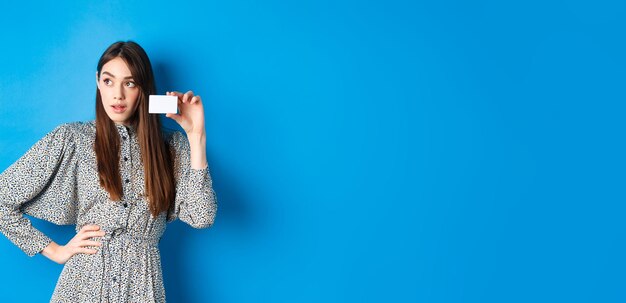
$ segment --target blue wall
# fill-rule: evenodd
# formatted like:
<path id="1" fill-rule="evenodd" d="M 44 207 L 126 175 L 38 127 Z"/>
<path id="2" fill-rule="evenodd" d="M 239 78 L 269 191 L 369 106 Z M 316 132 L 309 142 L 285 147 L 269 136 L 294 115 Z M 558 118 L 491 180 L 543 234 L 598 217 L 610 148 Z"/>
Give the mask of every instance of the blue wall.
<path id="1" fill-rule="evenodd" d="M 205 100 L 209 161 L 220 206 L 214 228 L 197 231 L 179 222 L 170 224 L 161 245 L 167 296 L 173 302 L 626 302 L 625 191 L 625 25 L 626 4 L 622 1 L 505 1 L 258 1 L 121 1 L 0 5 L 0 169 L 4 170 L 42 136 L 60 123 L 94 119 L 95 70 L 98 57 L 112 41 L 133 39 L 145 47 L 155 67 L 159 91 L 192 89 Z M 61 268 L 40 255 L 30 259 L 5 238 L 0 236 L 0 301 L 44 302 L 49 299 Z M 72 237 L 72 227 L 59 228 L 43 222 L 34 223 L 60 243 Z"/>

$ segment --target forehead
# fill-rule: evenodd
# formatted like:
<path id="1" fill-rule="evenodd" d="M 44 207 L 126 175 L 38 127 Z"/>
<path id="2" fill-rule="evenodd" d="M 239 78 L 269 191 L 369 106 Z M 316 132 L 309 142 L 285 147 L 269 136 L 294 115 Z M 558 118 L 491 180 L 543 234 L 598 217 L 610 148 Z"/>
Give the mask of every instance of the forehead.
<path id="1" fill-rule="evenodd" d="M 126 63 L 122 58 L 118 57 L 117 57 L 113 59 L 104 64 L 102 68 L 101 73 L 106 71 L 113 75 L 117 78 L 121 78 L 128 77 L 132 76 L 131 72 Z"/>

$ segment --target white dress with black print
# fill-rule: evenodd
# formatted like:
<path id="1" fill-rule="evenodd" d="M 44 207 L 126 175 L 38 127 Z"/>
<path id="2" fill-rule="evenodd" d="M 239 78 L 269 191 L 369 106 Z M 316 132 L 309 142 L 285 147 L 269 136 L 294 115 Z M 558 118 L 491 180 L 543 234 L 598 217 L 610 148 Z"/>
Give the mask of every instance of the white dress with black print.
<path id="1" fill-rule="evenodd" d="M 171 210 L 154 217 L 150 213 L 144 193 L 144 173 L 139 146 L 135 130 L 121 125 L 117 126 L 121 142 L 120 161 L 120 170 L 123 186 L 123 201 L 111 201 L 107 192 L 100 186 L 94 149 L 95 129 L 94 121 L 69 123 L 60 125 L 30 148 L 20 159 L 0 174 L 0 231 L 29 256 L 40 253 L 52 240 L 32 226 L 25 214 L 60 225 L 76 224 L 76 231 L 88 224 L 98 224 L 107 235 L 100 238 L 92 238 L 104 244 L 93 254 L 76 254 L 65 263 L 50 302 L 165 302 L 165 295 L 158 244 L 167 224 L 177 218 L 196 228 L 205 228 L 213 224 L 217 208 L 216 197 L 208 167 L 204 169 L 191 169 L 189 142 L 181 132 L 170 133 L 166 138 L 172 152 L 176 187 L 175 202 Z"/>

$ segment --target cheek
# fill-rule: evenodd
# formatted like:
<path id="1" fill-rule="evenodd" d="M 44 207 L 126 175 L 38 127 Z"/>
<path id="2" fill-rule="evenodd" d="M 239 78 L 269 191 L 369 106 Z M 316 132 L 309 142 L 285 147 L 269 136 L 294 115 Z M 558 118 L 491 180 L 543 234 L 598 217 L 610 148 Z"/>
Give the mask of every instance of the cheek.
<path id="1" fill-rule="evenodd" d="M 129 100 L 133 100 L 133 102 L 137 103 L 139 96 L 139 90 L 133 90 L 128 92 L 127 93 L 126 97 L 127 96 Z"/>
<path id="2" fill-rule="evenodd" d="M 138 105 L 139 101 L 139 91 L 137 90 L 132 91 L 128 92 L 127 96 L 127 100 L 130 101 L 132 100 L 133 104 L 132 105 L 133 109 L 136 109 Z"/>
<path id="3" fill-rule="evenodd" d="M 130 90 L 128 93 L 129 96 L 132 96 L 133 99 L 136 100 L 138 99 L 139 93 L 139 89 L 133 89 L 135 90 Z"/>
<path id="4" fill-rule="evenodd" d="M 100 90 L 99 88 L 100 94 L 100 95 L 103 101 L 108 101 L 109 99 L 110 92 L 109 89 L 105 88 L 101 88 Z"/>

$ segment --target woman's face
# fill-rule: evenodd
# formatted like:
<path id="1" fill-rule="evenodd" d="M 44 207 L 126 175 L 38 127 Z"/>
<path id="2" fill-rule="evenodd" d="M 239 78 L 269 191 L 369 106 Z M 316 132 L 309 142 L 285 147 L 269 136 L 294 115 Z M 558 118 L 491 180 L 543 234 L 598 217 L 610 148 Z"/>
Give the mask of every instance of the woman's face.
<path id="1" fill-rule="evenodd" d="M 97 84 L 105 111 L 110 119 L 117 124 L 128 124 L 130 117 L 132 117 L 138 105 L 139 88 L 133 80 L 131 72 L 123 59 L 118 56 L 103 65 L 99 79 L 96 71 Z"/>

